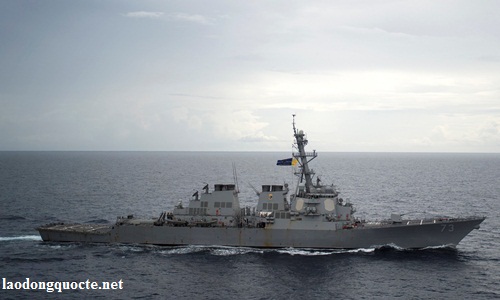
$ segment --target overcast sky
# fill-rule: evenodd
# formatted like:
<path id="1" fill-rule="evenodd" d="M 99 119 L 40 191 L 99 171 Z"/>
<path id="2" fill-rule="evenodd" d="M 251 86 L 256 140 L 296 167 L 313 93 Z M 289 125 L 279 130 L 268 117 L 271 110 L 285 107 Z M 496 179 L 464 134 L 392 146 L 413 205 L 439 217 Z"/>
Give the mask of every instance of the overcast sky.
<path id="1" fill-rule="evenodd" d="M 308 134 L 312 149 L 324 151 L 496 152 L 500 150 L 500 1 L 425 1 L 377 1 L 373 0 L 325 1 L 126 1 L 16 1 L 2 0 L 0 7 L 0 150 L 127 150 L 290 151 L 293 139 L 292 114 L 296 114 L 296 125 Z"/>

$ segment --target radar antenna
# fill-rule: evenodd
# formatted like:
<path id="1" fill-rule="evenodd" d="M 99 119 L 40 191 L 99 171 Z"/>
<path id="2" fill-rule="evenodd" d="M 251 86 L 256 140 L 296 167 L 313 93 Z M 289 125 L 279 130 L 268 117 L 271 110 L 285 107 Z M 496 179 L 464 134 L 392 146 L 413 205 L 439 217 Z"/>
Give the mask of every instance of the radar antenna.
<path id="1" fill-rule="evenodd" d="M 305 178 L 305 185 L 306 193 L 311 193 L 313 186 L 312 179 L 314 175 L 314 171 L 308 167 L 308 163 L 317 156 L 316 150 L 313 150 L 313 152 L 306 152 L 305 147 L 308 142 L 307 138 L 305 134 L 302 130 L 297 130 L 295 123 L 295 114 L 293 114 L 293 127 L 295 140 L 295 144 L 297 145 L 298 152 L 293 152 L 293 157 L 299 161 L 301 170 L 301 178 Z M 308 157 L 312 158 L 308 160 Z"/>

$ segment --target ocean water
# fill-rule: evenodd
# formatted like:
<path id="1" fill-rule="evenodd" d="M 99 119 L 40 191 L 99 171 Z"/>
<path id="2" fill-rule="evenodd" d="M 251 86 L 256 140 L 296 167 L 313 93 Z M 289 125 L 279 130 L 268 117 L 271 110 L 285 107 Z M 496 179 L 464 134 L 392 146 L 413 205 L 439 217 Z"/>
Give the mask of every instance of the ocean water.
<path id="1" fill-rule="evenodd" d="M 119 299 L 321 299 L 331 298 L 352 299 L 500 299 L 500 154 L 338 153 L 322 153 L 310 164 L 324 183 L 334 182 L 344 198 L 353 203 L 357 210 L 357 216 L 366 219 L 384 219 L 397 212 L 413 215 L 446 215 L 450 216 L 483 215 L 488 216 L 479 230 L 475 230 L 460 243 L 456 249 L 445 248 L 410 250 L 392 248 L 343 250 L 279 249 L 272 250 L 208 246 L 165 247 L 132 245 L 109 245 L 42 242 L 34 228 L 45 223 L 65 221 L 112 223 L 117 217 L 130 214 L 155 217 L 183 200 L 185 204 L 192 194 L 207 184 L 234 182 L 232 163 L 236 166 L 242 207 L 256 204 L 256 196 L 250 185 L 260 188 L 261 184 L 295 184 L 292 167 L 276 167 L 276 160 L 289 157 L 290 153 L 160 152 L 0 152 L 0 271 L 2 279 L 12 282 L 39 282 L 122 281 L 122 290 L 68 290 L 49 292 L 45 290 L 0 290 L 0 299 L 77 299 L 86 298 Z"/>

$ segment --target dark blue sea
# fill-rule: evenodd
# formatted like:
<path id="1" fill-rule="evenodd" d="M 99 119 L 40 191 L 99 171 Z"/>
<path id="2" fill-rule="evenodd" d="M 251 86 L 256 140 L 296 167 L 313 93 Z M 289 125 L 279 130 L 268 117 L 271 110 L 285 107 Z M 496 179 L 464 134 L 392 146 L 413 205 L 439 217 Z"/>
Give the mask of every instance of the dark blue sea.
<path id="1" fill-rule="evenodd" d="M 357 210 L 357 216 L 366 219 L 384 219 L 397 212 L 417 216 L 443 215 L 450 216 L 483 215 L 487 217 L 479 230 L 475 230 L 454 249 L 446 248 L 411 250 L 391 248 L 320 251 L 308 249 L 291 249 L 271 250 L 209 246 L 203 247 L 172 247 L 42 242 L 34 227 L 47 223 L 65 221 L 111 223 L 118 217 L 130 214 L 157 218 L 162 211 L 169 210 L 181 200 L 186 204 L 194 192 L 209 184 L 234 182 L 232 163 L 236 167 L 242 207 L 256 204 L 256 196 L 250 185 L 295 183 L 292 167 L 275 166 L 277 160 L 289 157 L 290 153 L 162 152 L 0 152 L 0 277 L 11 282 L 42 282 L 123 281 L 122 290 L 66 290 L 50 293 L 45 290 L 0 290 L 0 299 L 72 299 L 89 298 L 112 299 L 435 299 L 500 299 L 500 154 L 341 153 L 322 153 L 310 163 L 323 183 L 333 182 L 347 200 L 353 203 Z"/>

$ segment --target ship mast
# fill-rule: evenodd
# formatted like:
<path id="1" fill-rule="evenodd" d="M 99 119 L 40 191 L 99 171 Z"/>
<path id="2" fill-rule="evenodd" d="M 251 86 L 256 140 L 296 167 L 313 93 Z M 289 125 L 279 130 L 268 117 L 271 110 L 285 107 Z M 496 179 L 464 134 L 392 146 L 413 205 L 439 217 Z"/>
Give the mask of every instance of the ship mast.
<path id="1" fill-rule="evenodd" d="M 313 152 L 305 152 L 305 146 L 307 145 L 308 141 L 305 134 L 302 130 L 297 130 L 295 126 L 295 114 L 293 114 L 293 125 L 294 135 L 296 142 L 298 152 L 293 153 L 293 157 L 299 160 L 301 168 L 301 174 L 304 179 L 305 177 L 305 183 L 306 193 L 311 193 L 311 189 L 313 188 L 312 178 L 314 175 L 314 171 L 308 167 L 308 162 L 317 157 L 317 153 L 314 149 Z M 309 161 L 308 157 L 312 157 Z"/>

